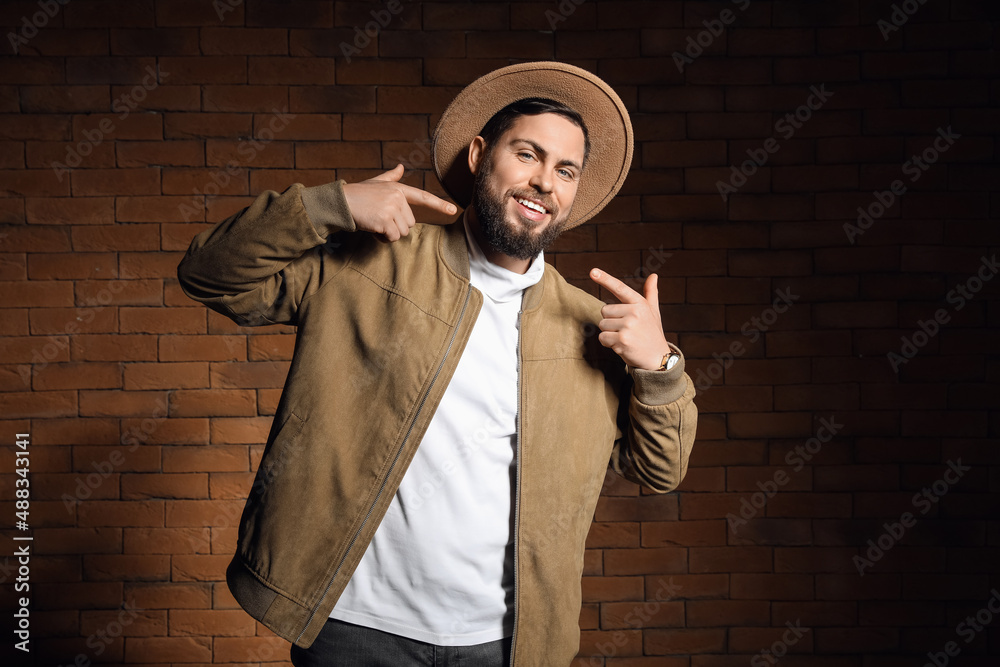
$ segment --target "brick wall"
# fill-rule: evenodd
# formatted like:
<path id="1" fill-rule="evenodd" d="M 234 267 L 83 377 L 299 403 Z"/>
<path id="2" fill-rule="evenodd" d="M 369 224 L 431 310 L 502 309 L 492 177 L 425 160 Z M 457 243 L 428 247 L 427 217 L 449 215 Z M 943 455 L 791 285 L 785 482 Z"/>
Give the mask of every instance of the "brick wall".
<path id="1" fill-rule="evenodd" d="M 924 664 L 996 665 L 1000 627 L 987 603 L 1000 585 L 998 342 L 997 186 L 998 6 L 987 0 L 648 2 L 417 2 L 383 3 L 240 0 L 40 0 L 0 4 L 4 55 L 0 56 L 0 405 L 5 594 L 17 576 L 12 535 L 32 535 L 30 625 L 37 664 L 255 664 L 287 661 L 287 646 L 237 608 L 223 581 L 239 517 L 294 347 L 290 327 L 241 328 L 184 297 L 174 274 L 192 235 L 244 206 L 264 189 L 366 178 L 403 160 L 409 183 L 441 192 L 428 168 L 428 136 L 449 99 L 476 76 L 516 60 L 558 59 L 595 71 L 616 88 L 632 113 L 637 142 L 632 172 L 621 194 L 597 219 L 562 238 L 549 258 L 573 283 L 592 290 L 586 271 L 596 264 L 621 277 L 657 270 L 666 332 L 684 348 L 700 391 L 698 442 L 681 492 L 659 497 L 609 477 L 588 543 L 579 665 L 697 667 L 736 666 L 890 667 Z M 15 530 L 15 433 L 30 433 L 30 532 Z"/>

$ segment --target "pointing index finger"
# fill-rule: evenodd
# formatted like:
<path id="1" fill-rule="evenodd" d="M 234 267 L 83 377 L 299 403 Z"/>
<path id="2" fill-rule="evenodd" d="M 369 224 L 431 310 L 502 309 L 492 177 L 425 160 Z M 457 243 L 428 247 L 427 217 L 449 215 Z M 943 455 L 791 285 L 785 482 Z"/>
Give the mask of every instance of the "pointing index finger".
<path id="1" fill-rule="evenodd" d="M 453 214 L 457 212 L 456 206 L 428 192 L 415 187 L 404 184 L 399 185 L 408 203 L 419 205 L 447 214 Z"/>
<path id="2" fill-rule="evenodd" d="M 643 300 L 643 296 L 620 280 L 609 274 L 599 269 L 595 268 L 590 271 L 590 279 L 609 290 L 621 303 L 637 303 Z"/>

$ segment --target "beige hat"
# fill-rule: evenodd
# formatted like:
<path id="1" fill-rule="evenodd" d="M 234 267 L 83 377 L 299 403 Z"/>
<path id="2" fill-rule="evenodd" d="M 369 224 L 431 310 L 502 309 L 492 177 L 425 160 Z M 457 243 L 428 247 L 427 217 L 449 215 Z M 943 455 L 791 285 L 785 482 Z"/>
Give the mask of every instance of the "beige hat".
<path id="1" fill-rule="evenodd" d="M 529 97 L 548 98 L 564 104 L 578 112 L 586 124 L 591 145 L 590 152 L 566 228 L 574 227 L 591 218 L 607 205 L 621 187 L 629 171 L 633 150 L 633 131 L 627 110 L 615 91 L 597 76 L 578 67 L 559 62 L 544 61 L 518 64 L 496 70 L 477 79 L 460 92 L 444 112 L 435 130 L 432 146 L 432 161 L 438 178 L 449 195 L 463 208 L 469 205 L 473 190 L 473 177 L 468 167 L 468 146 L 494 114 L 512 102 Z"/>

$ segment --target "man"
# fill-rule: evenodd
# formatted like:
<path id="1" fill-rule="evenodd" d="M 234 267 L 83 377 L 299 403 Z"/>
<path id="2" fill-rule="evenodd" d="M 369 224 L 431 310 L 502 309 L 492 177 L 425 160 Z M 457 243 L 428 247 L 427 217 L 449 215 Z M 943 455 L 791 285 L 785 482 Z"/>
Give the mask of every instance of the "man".
<path id="1" fill-rule="evenodd" d="M 511 66 L 486 75 L 466 88 L 444 113 L 433 138 L 435 171 L 450 195 L 467 210 L 460 220 L 446 225 L 414 225 L 413 204 L 451 215 L 456 207 L 426 192 L 400 183 L 401 165 L 369 181 L 263 193 L 248 208 L 195 237 L 177 272 L 186 294 L 242 324 L 288 323 L 298 327 L 295 351 L 264 454 L 241 520 L 236 554 L 227 572 L 228 586 L 246 611 L 291 643 L 295 665 L 568 665 L 578 648 L 584 545 L 607 467 L 662 494 L 675 488 L 684 476 L 695 433 L 694 391 L 680 352 L 665 341 L 659 314 L 655 274 L 647 278 L 642 295 L 597 268 L 590 275 L 623 303 L 609 306 L 567 283 L 542 256 L 554 237 L 594 216 L 619 190 L 631 162 L 632 128 L 621 100 L 602 80 L 574 66 L 544 62 Z"/>

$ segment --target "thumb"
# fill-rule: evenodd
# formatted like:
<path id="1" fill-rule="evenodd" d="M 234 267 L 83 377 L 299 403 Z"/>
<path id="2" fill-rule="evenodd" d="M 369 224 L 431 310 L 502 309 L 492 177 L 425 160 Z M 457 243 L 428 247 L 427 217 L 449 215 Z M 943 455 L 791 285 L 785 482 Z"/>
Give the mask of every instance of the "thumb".
<path id="1" fill-rule="evenodd" d="M 399 181 L 404 172 L 402 163 L 399 163 L 392 169 L 369 179 L 372 181 Z"/>
<path id="2" fill-rule="evenodd" d="M 652 309 L 659 315 L 658 286 L 658 275 L 655 273 L 651 273 L 646 279 L 643 289 L 644 297 Z"/>

